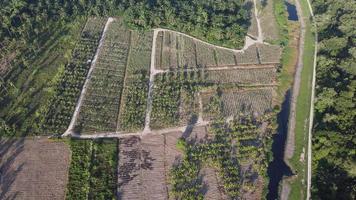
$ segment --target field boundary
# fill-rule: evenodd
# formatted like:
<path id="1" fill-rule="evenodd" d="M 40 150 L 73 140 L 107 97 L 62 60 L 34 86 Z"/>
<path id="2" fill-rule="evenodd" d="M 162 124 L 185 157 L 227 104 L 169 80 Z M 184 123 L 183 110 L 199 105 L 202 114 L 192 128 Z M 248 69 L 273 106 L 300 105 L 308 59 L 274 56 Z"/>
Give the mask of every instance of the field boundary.
<path id="1" fill-rule="evenodd" d="M 126 84 L 127 74 L 127 70 L 129 63 L 130 56 L 131 52 L 132 40 L 132 31 L 130 31 L 130 38 L 128 52 L 126 60 L 125 71 L 123 83 L 123 86 L 121 90 L 120 103 L 118 111 L 117 122 L 116 131 L 118 131 L 120 127 L 120 122 L 122 115 L 122 110 L 124 106 L 123 104 L 124 94 Z"/>

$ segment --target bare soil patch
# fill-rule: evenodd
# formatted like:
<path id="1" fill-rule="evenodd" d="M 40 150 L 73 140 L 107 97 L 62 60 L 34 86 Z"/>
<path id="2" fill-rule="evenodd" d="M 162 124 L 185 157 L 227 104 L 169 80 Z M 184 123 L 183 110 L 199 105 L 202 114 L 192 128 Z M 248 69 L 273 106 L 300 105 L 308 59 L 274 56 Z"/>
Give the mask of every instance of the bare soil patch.
<path id="1" fill-rule="evenodd" d="M 63 142 L 57 141 L 52 141 L 45 138 L 23 139 L 4 139 L 0 140 L 0 199 L 10 199 L 47 200 L 65 199 L 65 188 L 66 188 L 70 156 L 70 151 L 68 145 Z"/>

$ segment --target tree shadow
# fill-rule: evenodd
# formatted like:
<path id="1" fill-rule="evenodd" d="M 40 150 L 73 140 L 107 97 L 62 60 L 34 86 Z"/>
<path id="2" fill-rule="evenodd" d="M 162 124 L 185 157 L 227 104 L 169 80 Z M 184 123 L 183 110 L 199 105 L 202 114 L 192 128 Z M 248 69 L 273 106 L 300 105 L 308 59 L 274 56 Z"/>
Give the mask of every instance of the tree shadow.
<path id="1" fill-rule="evenodd" d="M 291 90 L 289 89 L 285 95 L 285 99 L 282 105 L 281 111 L 277 114 L 277 121 L 278 125 L 277 132 L 273 137 L 272 151 L 273 155 L 273 160 L 269 164 L 267 171 L 268 176 L 270 180 L 269 182 L 268 189 L 267 199 L 278 199 L 278 192 L 279 186 L 284 176 L 292 176 L 293 173 L 289 166 L 285 163 L 284 158 L 285 146 L 287 138 L 288 126 L 288 121 L 290 110 L 290 104 Z"/>
<path id="2" fill-rule="evenodd" d="M 24 144 L 25 138 L 21 138 L 19 139 L 0 139 L 0 189 L 1 193 L 0 194 L 0 199 L 5 199 L 7 200 L 16 199 L 19 193 L 18 191 L 11 193 L 9 193 L 19 173 L 22 171 L 25 164 L 24 162 L 14 167 L 13 165 L 16 159 L 24 150 Z"/>

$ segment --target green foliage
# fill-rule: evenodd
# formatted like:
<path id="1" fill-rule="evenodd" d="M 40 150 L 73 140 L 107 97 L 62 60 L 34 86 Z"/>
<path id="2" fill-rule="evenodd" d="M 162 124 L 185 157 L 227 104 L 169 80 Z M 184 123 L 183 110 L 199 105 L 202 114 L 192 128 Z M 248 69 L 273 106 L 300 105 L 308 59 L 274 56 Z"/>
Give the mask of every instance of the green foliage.
<path id="1" fill-rule="evenodd" d="M 151 124 L 152 128 L 159 128 L 171 126 L 178 125 L 182 119 L 180 115 L 180 108 L 186 104 L 190 104 L 187 106 L 193 106 L 194 102 L 194 96 L 199 89 L 199 87 L 203 84 L 202 77 L 201 73 L 196 71 L 188 72 L 182 72 L 178 71 L 161 75 L 158 75 L 155 79 L 155 83 L 153 91 L 153 97 L 151 119 Z M 183 102 L 183 94 L 187 95 L 185 97 L 188 102 Z"/>
<path id="2" fill-rule="evenodd" d="M 70 140 L 71 153 L 71 161 L 69 169 L 69 182 L 68 180 L 66 199 L 70 200 L 71 199 L 86 200 L 89 192 L 89 187 L 90 171 L 89 173 L 90 166 L 90 162 L 92 154 L 92 142 L 88 140 Z"/>
<path id="3" fill-rule="evenodd" d="M 317 88 L 316 92 L 317 100 L 315 106 L 315 120 L 313 140 L 313 195 L 315 199 L 351 199 L 356 195 L 355 190 L 356 183 L 355 166 L 356 160 L 354 146 L 356 145 L 355 139 L 356 103 L 355 98 L 356 82 L 355 78 L 356 72 L 354 68 L 356 61 L 356 56 L 354 52 L 355 44 L 355 24 L 356 6 L 354 1 L 350 0 L 330 1 L 332 0 L 312 0 L 319 39 L 319 48 L 317 64 Z"/>
<path id="4" fill-rule="evenodd" d="M 115 199 L 116 189 L 116 176 L 117 154 L 117 145 L 116 141 L 108 140 L 98 140 L 93 142 L 89 140 L 71 140 L 70 143 L 72 154 L 69 172 L 69 181 L 67 187 L 66 199 L 100 199 L 104 200 L 111 199 Z"/>
<path id="5" fill-rule="evenodd" d="M 191 199 L 195 195 L 200 198 L 199 194 L 199 189 L 203 187 L 199 181 L 199 172 L 202 166 L 206 165 L 211 161 L 213 166 L 217 167 L 217 170 L 222 181 L 224 192 L 233 199 L 240 196 L 240 189 L 242 184 L 244 184 L 244 188 L 252 191 L 255 189 L 252 183 L 255 175 L 262 176 L 266 176 L 267 163 L 270 161 L 266 155 L 265 138 L 261 138 L 259 131 L 260 121 L 248 117 L 241 116 L 227 125 L 223 119 L 218 119 L 213 122 L 211 126 L 212 139 L 199 142 L 191 141 L 182 139 L 178 140 L 177 146 L 184 150 L 185 154 L 183 161 L 173 168 L 171 172 L 172 194 L 179 199 L 184 198 Z M 253 161 L 249 170 L 242 174 L 240 169 L 241 165 L 246 165 L 246 161 Z M 246 139 L 247 134 L 250 138 Z M 267 135 L 270 133 L 267 130 Z"/>
<path id="6" fill-rule="evenodd" d="M 276 19 L 278 25 L 280 38 L 279 40 L 279 44 L 283 46 L 287 46 L 288 42 L 288 20 L 286 7 L 285 3 L 287 3 L 283 0 L 273 0 L 274 10 L 274 15 Z"/>
<path id="7" fill-rule="evenodd" d="M 144 127 L 146 108 L 147 103 L 148 83 L 149 79 L 145 73 L 141 74 L 135 76 L 128 86 L 126 86 L 125 101 L 124 110 L 122 114 L 121 127 L 125 130 L 138 130 Z"/>
<path id="8" fill-rule="evenodd" d="M 210 42 L 217 44 L 234 48 L 242 47 L 244 43 L 244 39 L 249 25 L 250 11 L 244 7 L 245 2 L 232 0 L 222 1 L 207 0 L 185 1 L 181 0 L 175 1 L 167 0 L 157 1 L 141 0 L 137 1 L 123 0 L 120 5 L 125 9 L 124 15 L 125 21 L 132 27 L 140 29 L 148 29 L 154 27 L 165 27 L 184 32 Z"/>
<path id="9" fill-rule="evenodd" d="M 117 145 L 116 141 L 102 140 L 94 142 L 93 149 L 93 155 L 91 163 L 90 175 L 90 189 L 88 197 L 90 199 L 94 199 L 107 200 L 112 199 L 112 200 L 116 199 L 116 189 L 117 189 L 116 185 L 117 179 L 116 181 L 117 161 Z"/>

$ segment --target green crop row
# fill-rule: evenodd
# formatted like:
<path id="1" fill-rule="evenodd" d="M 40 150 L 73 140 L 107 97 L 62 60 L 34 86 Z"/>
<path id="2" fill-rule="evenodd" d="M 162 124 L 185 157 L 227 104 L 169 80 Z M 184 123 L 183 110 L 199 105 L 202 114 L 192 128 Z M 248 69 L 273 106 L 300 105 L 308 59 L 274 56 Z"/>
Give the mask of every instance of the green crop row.
<path id="1" fill-rule="evenodd" d="M 111 199 L 115 199 L 116 191 L 116 176 L 117 154 L 117 142 L 112 140 L 100 140 L 96 141 L 82 140 L 71 140 L 70 145 L 72 153 L 71 156 L 71 162 L 69 170 L 69 181 L 67 187 L 66 199 L 74 199 L 78 200 L 85 199 L 99 199 L 104 200 Z"/>

